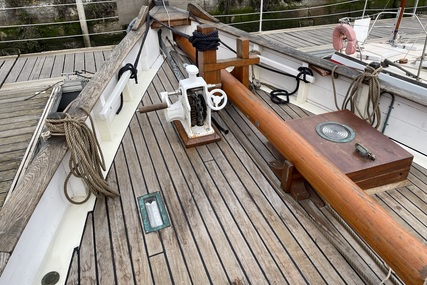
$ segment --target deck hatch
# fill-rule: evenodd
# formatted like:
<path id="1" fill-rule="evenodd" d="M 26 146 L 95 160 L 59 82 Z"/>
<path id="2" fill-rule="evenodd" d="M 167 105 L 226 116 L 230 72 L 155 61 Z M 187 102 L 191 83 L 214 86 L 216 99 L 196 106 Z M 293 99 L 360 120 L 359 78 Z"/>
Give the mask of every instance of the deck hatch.
<path id="1" fill-rule="evenodd" d="M 142 196 L 138 197 L 138 202 L 140 209 L 143 226 L 146 233 L 154 232 L 167 227 L 170 226 L 170 221 L 162 198 L 160 192 L 155 192 Z"/>
<path id="2" fill-rule="evenodd" d="M 340 123 L 334 122 L 323 122 L 325 123 L 321 123 L 316 126 L 316 132 L 323 138 L 327 140 L 335 142 L 342 143 L 348 142 L 354 139 L 355 135 L 355 133 L 352 128 L 346 125 Z"/>

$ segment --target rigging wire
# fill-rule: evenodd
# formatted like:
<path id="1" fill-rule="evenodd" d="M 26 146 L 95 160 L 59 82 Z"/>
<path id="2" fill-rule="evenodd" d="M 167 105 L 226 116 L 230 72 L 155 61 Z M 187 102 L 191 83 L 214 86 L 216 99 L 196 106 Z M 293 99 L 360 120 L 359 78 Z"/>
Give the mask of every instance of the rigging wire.
<path id="1" fill-rule="evenodd" d="M 197 31 L 193 32 L 192 36 L 182 33 L 175 29 L 161 22 L 154 17 L 152 19 L 175 33 L 180 35 L 189 40 L 196 49 L 198 51 L 213 50 L 211 49 L 217 50 L 220 44 L 224 45 L 228 49 L 236 54 L 236 51 L 219 39 L 218 30 L 212 32 L 207 34 L 203 34 Z M 314 76 L 312 70 L 307 67 L 298 67 L 299 74 L 295 76 L 258 64 L 256 65 L 271 71 L 276 72 L 283 75 L 295 78 L 297 82 L 295 88 L 291 93 L 286 90 L 280 89 L 273 90 L 270 94 L 271 99 L 273 103 L 280 104 L 285 104 L 289 102 L 289 96 L 294 94 L 298 91 L 301 80 L 308 84 L 306 77 L 308 75 Z M 198 63 L 198 53 L 196 53 L 196 66 Z M 287 98 L 283 100 L 280 96 L 284 96 Z"/>
<path id="2" fill-rule="evenodd" d="M 15 28 L 30 27 L 37 26 L 56 25 L 67 24 L 80 23 L 80 20 L 75 20 L 71 21 L 51 22 L 25 24 L 13 25 L 4 26 L 0 26 L 0 28 Z M 111 16 L 113 17 L 94 18 L 90 19 L 86 19 L 86 22 L 102 21 L 115 19 L 119 19 L 119 17 L 117 16 Z"/>
<path id="3" fill-rule="evenodd" d="M 0 9 L 0 11 L 14 10 L 18 10 L 23 9 L 23 10 L 32 9 L 37 9 L 41 8 L 44 9 L 52 7 L 74 6 L 76 6 L 76 3 L 66 3 L 62 4 L 54 4 L 42 5 L 28 6 L 8 7 L 4 7 Z M 114 0 L 110 1 L 106 0 L 108 1 L 97 1 L 85 2 L 81 3 L 84 5 L 99 4 L 111 3 L 115 4 L 117 2 Z"/>
<path id="4" fill-rule="evenodd" d="M 78 34 L 74 35 L 64 36 L 48 37 L 42 38 L 24 39 L 6 40 L 1 41 L 1 43 L 5 43 L 24 42 L 32 41 L 49 40 L 61 39 L 77 37 L 81 37 L 84 35 L 82 34 Z M 90 36 L 95 35 L 99 35 L 114 34 L 126 32 L 125 30 L 115 30 L 117 31 L 105 32 L 92 33 L 86 34 Z"/>
<path id="5" fill-rule="evenodd" d="M 128 63 L 119 70 L 118 77 L 119 81 L 124 72 L 128 71 L 132 72 L 130 78 L 135 80 L 135 83 L 138 84 L 137 68 L 144 45 L 145 42 L 150 28 L 150 14 L 149 12 L 146 18 L 146 25 L 142 41 L 137 55 L 133 64 L 132 63 Z M 122 109 L 123 105 L 123 93 L 121 93 L 120 96 L 120 104 L 115 114 L 119 114 Z"/>
<path id="6" fill-rule="evenodd" d="M 422 34 L 423 34 L 427 36 L 426 30 L 427 28 L 427 22 L 420 31 L 416 37 L 413 41 L 413 42 L 410 48 L 408 48 L 408 50 L 404 57 L 405 58 L 407 57 L 410 52 L 411 51 L 412 51 L 414 46 L 418 41 Z"/>

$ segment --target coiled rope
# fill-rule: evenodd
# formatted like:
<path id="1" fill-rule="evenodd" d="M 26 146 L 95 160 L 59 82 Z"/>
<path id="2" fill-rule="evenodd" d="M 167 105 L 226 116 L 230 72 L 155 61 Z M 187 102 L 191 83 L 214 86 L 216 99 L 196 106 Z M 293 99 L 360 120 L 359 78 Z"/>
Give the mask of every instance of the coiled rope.
<path id="1" fill-rule="evenodd" d="M 376 128 L 379 127 L 381 119 L 381 111 L 379 107 L 381 91 L 378 75 L 381 71 L 383 67 L 376 67 L 369 65 L 365 66 L 365 71 L 357 76 L 350 85 L 342 104 L 341 109 L 338 105 L 335 83 L 335 71 L 340 65 L 336 65 L 332 70 L 332 74 L 331 74 L 334 96 L 334 100 L 337 110 L 342 110 L 347 109 L 358 115 L 360 117 Z M 366 81 L 369 87 L 368 100 L 365 110 L 360 110 L 357 103 L 359 101 L 360 91 Z"/>
<path id="2" fill-rule="evenodd" d="M 217 50 L 220 44 L 220 40 L 218 34 L 218 30 L 215 30 L 209 33 L 205 34 L 202 33 L 196 30 L 194 30 L 192 35 L 188 39 L 196 50 L 201 52 L 209 50 Z M 198 67 L 198 52 L 196 52 L 196 64 Z"/>
<path id="3" fill-rule="evenodd" d="M 93 121 L 88 110 L 81 108 L 88 116 L 91 124 L 91 128 L 86 124 L 84 118 L 72 118 L 67 112 L 59 113 L 53 113 L 49 115 L 45 122 L 45 124 L 51 135 L 58 136 L 65 136 L 66 142 L 70 152 L 69 166 L 70 170 L 64 182 L 64 194 L 68 201 L 74 204 L 84 204 L 89 198 L 91 193 L 98 197 L 103 195 L 111 197 L 119 196 L 119 193 L 110 188 L 108 184 L 103 177 L 102 171 L 106 170 L 104 158 L 98 141 L 93 131 L 94 127 Z M 88 190 L 85 198 L 81 201 L 74 201 L 69 195 L 67 190 L 69 180 L 72 175 L 82 179 Z"/>
<path id="4" fill-rule="evenodd" d="M 302 66 L 298 68 L 299 73 L 295 76 L 267 66 L 262 64 L 255 64 L 259 67 L 275 73 L 283 75 L 289 77 L 295 78 L 296 82 L 296 86 L 293 91 L 289 91 L 282 89 L 278 89 L 274 86 L 265 82 L 261 82 L 255 78 L 255 74 L 253 70 L 253 65 L 252 68 L 252 81 L 249 87 L 254 91 L 261 88 L 261 85 L 264 85 L 273 90 L 269 93 L 270 99 L 273 103 L 278 104 L 285 104 L 289 103 L 289 96 L 294 95 L 299 89 L 301 79 L 304 83 L 310 83 L 307 79 L 307 75 L 313 76 L 313 71 L 308 67 L 304 67 Z M 250 51 L 256 54 L 261 54 L 257 51 Z"/>
<path id="5" fill-rule="evenodd" d="M 152 19 L 164 27 L 170 30 L 174 33 L 179 35 L 189 40 L 197 51 L 217 50 L 220 44 L 224 44 L 227 48 L 231 49 L 221 41 L 219 37 L 218 30 L 215 30 L 209 33 L 204 34 L 196 30 L 193 32 L 191 36 L 187 34 L 181 32 L 170 26 L 165 24 L 157 19 L 151 15 L 151 19 Z M 196 54 L 196 66 L 197 64 L 197 52 Z"/>
<path id="6" fill-rule="evenodd" d="M 189 37 L 189 40 L 196 49 L 197 51 L 216 50 L 217 50 L 220 44 L 219 36 L 218 35 L 218 30 L 216 30 L 206 34 L 204 34 L 196 30 L 194 30 L 192 36 Z"/>
<path id="7" fill-rule="evenodd" d="M 293 78 L 295 78 L 297 83 L 295 89 L 291 92 L 286 91 L 288 90 L 278 89 L 274 90 L 270 92 L 270 98 L 273 103 L 278 104 L 285 104 L 289 103 L 289 96 L 293 95 L 294 94 L 298 91 L 300 83 L 301 80 L 305 82 L 305 83 L 309 83 L 309 81 L 307 81 L 306 76 L 309 75 L 313 76 L 313 73 L 311 69 L 307 67 L 299 67 L 298 70 L 299 71 L 298 75 Z M 286 98 L 287 99 L 283 99 L 278 96 L 285 96 Z"/>

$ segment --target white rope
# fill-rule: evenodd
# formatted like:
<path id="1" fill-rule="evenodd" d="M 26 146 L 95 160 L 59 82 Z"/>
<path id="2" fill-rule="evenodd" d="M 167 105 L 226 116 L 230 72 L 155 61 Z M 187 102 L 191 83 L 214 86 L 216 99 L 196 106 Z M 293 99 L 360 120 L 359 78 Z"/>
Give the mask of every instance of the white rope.
<path id="1" fill-rule="evenodd" d="M 392 271 L 392 270 L 390 267 L 387 275 L 384 279 L 383 279 L 379 285 L 381 285 L 385 284 L 386 281 L 390 278 Z"/>
<path id="2" fill-rule="evenodd" d="M 164 0 L 162 0 L 163 6 L 167 14 L 168 18 L 168 26 L 171 27 L 170 22 L 170 16 L 167 8 L 166 7 Z"/>

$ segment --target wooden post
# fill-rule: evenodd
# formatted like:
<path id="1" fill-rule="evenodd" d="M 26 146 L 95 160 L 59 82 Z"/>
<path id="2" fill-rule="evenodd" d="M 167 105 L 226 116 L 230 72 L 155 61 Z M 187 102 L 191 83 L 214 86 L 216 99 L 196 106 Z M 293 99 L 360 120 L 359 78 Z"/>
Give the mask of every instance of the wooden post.
<path id="1" fill-rule="evenodd" d="M 245 87 L 249 88 L 249 67 L 250 66 L 247 65 L 243 66 L 236 66 L 232 72 L 233 76 L 237 78 Z M 237 49 L 237 57 L 243 59 L 248 59 L 249 57 L 249 40 L 244 38 L 238 38 L 236 43 Z"/>
<path id="2" fill-rule="evenodd" d="M 288 124 L 275 114 L 274 111 L 245 87 L 226 70 L 221 70 L 221 77 L 222 89 L 226 92 L 229 99 L 264 135 L 295 167 L 301 174 L 332 207 L 347 222 L 392 269 L 406 284 L 423 284 L 427 276 L 427 247 L 409 233 L 366 193 L 359 187 L 336 166 L 322 155 Z M 190 42 L 182 39 L 176 43 L 194 60 L 195 51 Z"/>
<path id="3" fill-rule="evenodd" d="M 216 70 L 208 71 L 205 70 L 205 66 L 208 64 L 215 64 L 217 61 L 217 55 L 216 50 L 208 50 L 203 52 L 197 51 L 199 74 L 209 84 L 216 84 L 221 82 L 220 74 L 220 70 Z M 215 31 L 215 28 L 211 26 L 206 24 L 202 24 L 197 27 L 197 31 L 203 34 L 207 34 Z"/>
<path id="4" fill-rule="evenodd" d="M 216 50 L 209 50 L 202 52 L 197 51 L 197 56 L 199 72 L 199 75 L 205 79 L 208 84 L 217 84 L 221 82 L 221 74 L 220 70 L 234 65 L 233 75 L 248 88 L 249 86 L 249 65 L 258 64 L 260 60 L 257 55 L 249 55 L 249 40 L 244 38 L 239 38 L 236 40 L 237 52 L 237 57 L 226 59 L 217 60 Z M 209 25 L 203 24 L 205 25 L 199 25 L 197 29 L 200 33 L 206 34 L 214 31 L 215 29 Z M 180 44 L 187 45 L 189 44 L 188 40 L 181 36 L 174 33 L 174 40 L 180 47 Z M 191 56 L 193 61 L 196 61 L 196 52 L 191 45 L 192 52 Z"/>
<path id="5" fill-rule="evenodd" d="M 85 13 L 83 5 L 82 0 L 76 0 L 76 5 L 78 13 L 80 24 L 83 36 L 84 43 L 85 47 L 91 47 L 90 39 L 89 37 L 89 33 L 87 25 Z"/>

